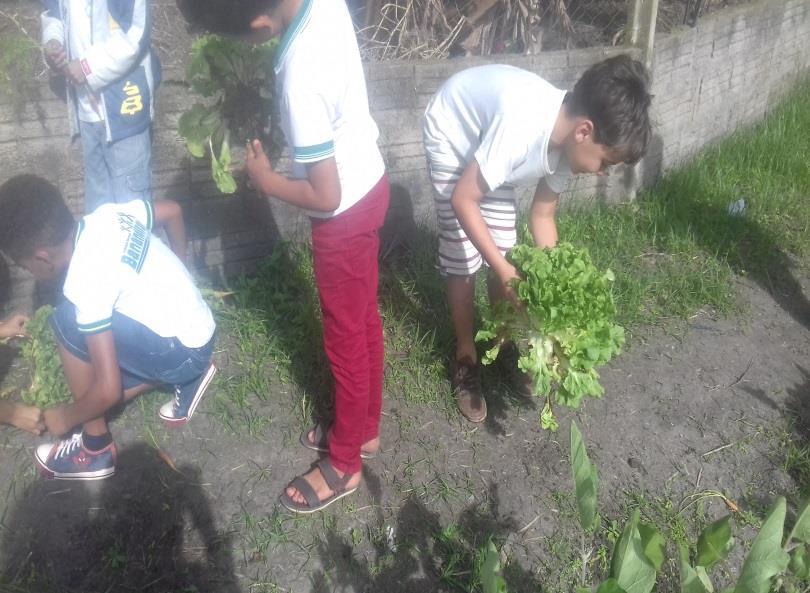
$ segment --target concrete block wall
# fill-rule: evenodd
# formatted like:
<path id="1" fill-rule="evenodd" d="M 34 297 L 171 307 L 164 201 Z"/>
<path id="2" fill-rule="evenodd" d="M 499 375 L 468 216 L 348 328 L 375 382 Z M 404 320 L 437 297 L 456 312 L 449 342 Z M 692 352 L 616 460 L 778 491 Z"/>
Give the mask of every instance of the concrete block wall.
<path id="1" fill-rule="evenodd" d="M 656 40 L 653 67 L 654 116 L 657 124 L 656 141 L 644 164 L 644 183 L 651 183 L 659 174 L 684 162 L 705 146 L 727 135 L 741 125 L 750 124 L 760 119 L 781 100 L 810 66 L 810 3 L 805 0 L 771 0 L 725 9 L 700 20 L 695 28 L 679 30 Z"/>
<path id="2" fill-rule="evenodd" d="M 658 125 L 652 150 L 641 166 L 640 181 L 648 185 L 664 172 L 694 155 L 703 146 L 764 115 L 810 65 L 810 4 L 805 0 L 763 0 L 720 11 L 701 19 L 696 27 L 657 37 L 653 67 L 654 114 Z M 167 70 L 158 96 L 153 155 L 155 198 L 172 198 L 183 203 L 197 268 L 225 276 L 251 271 L 279 238 L 303 236 L 309 224 L 297 211 L 275 201 L 270 204 L 251 195 L 221 196 L 211 180 L 207 166 L 190 158 L 176 130 L 180 114 L 196 100 L 185 87 L 183 71 Z M 490 61 L 508 63 L 537 72 L 559 86 L 569 89 L 589 65 L 626 49 L 594 48 L 543 53 L 536 56 L 497 56 L 488 61 L 480 58 L 421 62 L 389 62 L 365 64 L 370 103 L 381 133 L 380 143 L 394 190 L 388 228 L 389 239 L 416 223 L 434 221 L 421 141 L 420 120 L 426 102 L 444 80 L 459 70 Z M 20 172 L 35 172 L 57 183 L 77 216 L 82 210 L 82 171 L 79 145 L 70 143 L 64 105 L 45 84 L 37 96 L 21 106 L 0 105 L 0 157 L 3 163 L 3 179 Z M 625 170 L 606 179 L 588 176 L 575 179 L 564 198 L 565 202 L 593 198 L 623 202 L 632 196 L 633 177 Z M 277 166 L 283 171 L 288 164 L 283 157 Z"/>

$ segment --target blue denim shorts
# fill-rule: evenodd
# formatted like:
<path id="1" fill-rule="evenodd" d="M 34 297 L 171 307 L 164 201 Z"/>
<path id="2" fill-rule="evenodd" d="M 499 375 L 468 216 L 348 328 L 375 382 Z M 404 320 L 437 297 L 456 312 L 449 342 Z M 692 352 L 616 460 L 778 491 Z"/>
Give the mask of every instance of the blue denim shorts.
<path id="1" fill-rule="evenodd" d="M 142 324 L 126 316 L 114 311 L 112 317 L 112 329 L 124 390 L 146 383 L 182 386 L 193 382 L 206 371 L 213 355 L 214 337 L 201 348 L 188 348 L 175 337 L 161 337 Z M 78 330 L 74 304 L 64 300 L 55 310 L 49 321 L 59 343 L 74 355 L 87 362 L 91 361 L 86 343 L 86 336 Z"/>

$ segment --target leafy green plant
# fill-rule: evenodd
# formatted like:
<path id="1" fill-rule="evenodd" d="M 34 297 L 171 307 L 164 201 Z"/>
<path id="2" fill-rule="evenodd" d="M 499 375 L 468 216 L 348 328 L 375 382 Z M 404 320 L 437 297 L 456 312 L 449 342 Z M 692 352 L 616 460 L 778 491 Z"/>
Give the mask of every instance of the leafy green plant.
<path id="1" fill-rule="evenodd" d="M 598 479 L 596 466 L 589 459 L 581 434 L 576 424 L 572 421 L 570 429 L 570 446 L 571 464 L 577 501 L 580 524 L 584 532 L 593 532 L 600 522 L 597 507 L 597 493 Z"/>
<path id="2" fill-rule="evenodd" d="M 31 385 L 22 392 L 21 396 L 24 403 L 42 408 L 47 408 L 71 400 L 71 394 L 64 375 L 55 337 L 48 321 L 53 311 L 53 306 L 44 306 L 38 309 L 26 325 L 29 337 L 23 344 L 21 350 L 23 357 L 30 369 L 32 377 Z"/>
<path id="3" fill-rule="evenodd" d="M 277 43 L 253 45 L 214 35 L 205 35 L 196 40 L 192 46 L 190 62 L 187 69 L 187 78 L 192 90 L 206 99 L 206 103 L 196 103 L 180 117 L 178 128 L 190 154 L 196 158 L 210 157 L 212 176 L 221 192 L 229 194 L 236 192 L 237 183 L 231 172 L 232 156 L 231 148 L 235 143 L 243 147 L 249 140 L 258 139 L 273 152 L 279 147 L 272 142 L 280 135 L 274 133 L 275 123 L 273 57 Z"/>
<path id="4" fill-rule="evenodd" d="M 508 301 L 497 302 L 484 319 L 482 328 L 476 335 L 476 341 L 496 340 L 495 345 L 485 353 L 482 362 L 487 365 L 496 359 L 502 345 L 508 341 L 515 341 L 521 353 L 517 365 L 533 379 L 536 393 L 547 398 L 540 418 L 543 428 L 556 430 L 558 425 L 553 413 L 552 401 L 577 409 L 584 396 L 599 397 L 604 393 L 596 368 L 618 354 L 624 342 L 624 329 L 615 322 L 616 311 L 611 291 L 614 276 L 610 270 L 599 272 L 586 251 L 564 242 L 549 250 L 524 244 L 516 246 L 507 256 L 522 277 L 515 283 L 515 290 L 522 307 L 518 308 Z"/>
<path id="5" fill-rule="evenodd" d="M 810 563 L 808 559 L 808 545 L 810 541 L 810 501 L 804 503 L 798 511 L 794 525 L 783 542 L 786 507 L 786 500 L 781 496 L 774 504 L 753 541 L 743 564 L 735 586 L 725 589 L 722 593 L 768 593 L 775 588 L 790 593 L 810 590 Z M 649 593 L 655 589 L 657 578 L 666 558 L 666 540 L 654 527 L 640 521 L 640 512 L 636 509 L 627 522 L 614 546 L 608 578 L 596 588 L 596 593 Z M 729 555 L 734 543 L 731 528 L 731 516 L 726 516 L 707 526 L 700 535 L 695 546 L 696 552 L 692 564 L 688 547 L 679 546 L 680 564 L 680 593 L 714 593 L 715 589 L 708 571 Z M 594 528 L 596 469 L 590 461 L 578 428 L 571 422 L 571 463 L 583 535 Z M 589 554 L 583 536 L 582 585 L 576 589 L 577 593 L 593 593 L 593 589 L 586 585 Z"/>
<path id="6" fill-rule="evenodd" d="M 625 525 L 614 546 L 608 578 L 596 588 L 597 593 L 649 593 L 655 585 L 657 574 L 663 565 L 665 557 L 665 540 L 655 527 L 640 521 L 640 512 L 636 510 Z M 597 471 L 595 465 L 591 462 L 578 427 L 572 421 L 570 429 L 571 457 L 571 467 L 574 483 L 580 524 L 583 530 L 583 536 L 581 540 L 582 570 L 580 586 L 576 589 L 577 593 L 591 593 L 592 589 L 587 586 L 587 567 L 594 548 L 586 542 L 585 536 L 593 533 L 600 522 L 597 507 Z"/>

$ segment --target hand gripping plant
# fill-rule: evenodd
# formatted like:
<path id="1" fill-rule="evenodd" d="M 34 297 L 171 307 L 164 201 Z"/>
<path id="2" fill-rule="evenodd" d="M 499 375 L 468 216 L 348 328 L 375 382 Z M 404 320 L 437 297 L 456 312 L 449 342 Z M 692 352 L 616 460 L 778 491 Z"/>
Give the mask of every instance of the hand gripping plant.
<path id="1" fill-rule="evenodd" d="M 503 344 L 513 340 L 520 352 L 517 366 L 531 377 L 536 395 L 547 398 L 541 414 L 541 424 L 545 429 L 556 430 L 558 426 L 552 410 L 552 402 L 576 409 L 584 396 L 599 397 L 604 393 L 596 369 L 618 354 L 624 342 L 624 329 L 615 323 L 616 312 L 611 290 L 614 277 L 610 269 L 602 272 L 595 267 L 586 250 L 579 249 L 568 243 L 561 243 L 554 248 L 544 249 L 523 244 L 516 246 L 507 257 L 521 276 L 514 286 L 521 308 L 510 302 L 498 302 L 485 316 L 482 329 L 477 333 L 476 341 L 495 340 L 495 344 L 485 353 L 482 362 L 487 365 L 495 360 Z"/>

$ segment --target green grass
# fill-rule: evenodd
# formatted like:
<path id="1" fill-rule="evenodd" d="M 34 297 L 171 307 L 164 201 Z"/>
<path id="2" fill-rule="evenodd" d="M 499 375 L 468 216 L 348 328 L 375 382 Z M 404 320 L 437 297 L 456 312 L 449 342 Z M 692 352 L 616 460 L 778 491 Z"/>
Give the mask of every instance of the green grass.
<path id="1" fill-rule="evenodd" d="M 415 403 L 440 402 L 449 398 L 444 384 L 447 375 L 446 366 L 452 351 L 453 335 L 443 284 L 435 268 L 436 234 L 426 229 L 419 229 L 416 236 L 388 256 L 381 264 L 380 303 L 386 339 L 386 390 Z"/>

